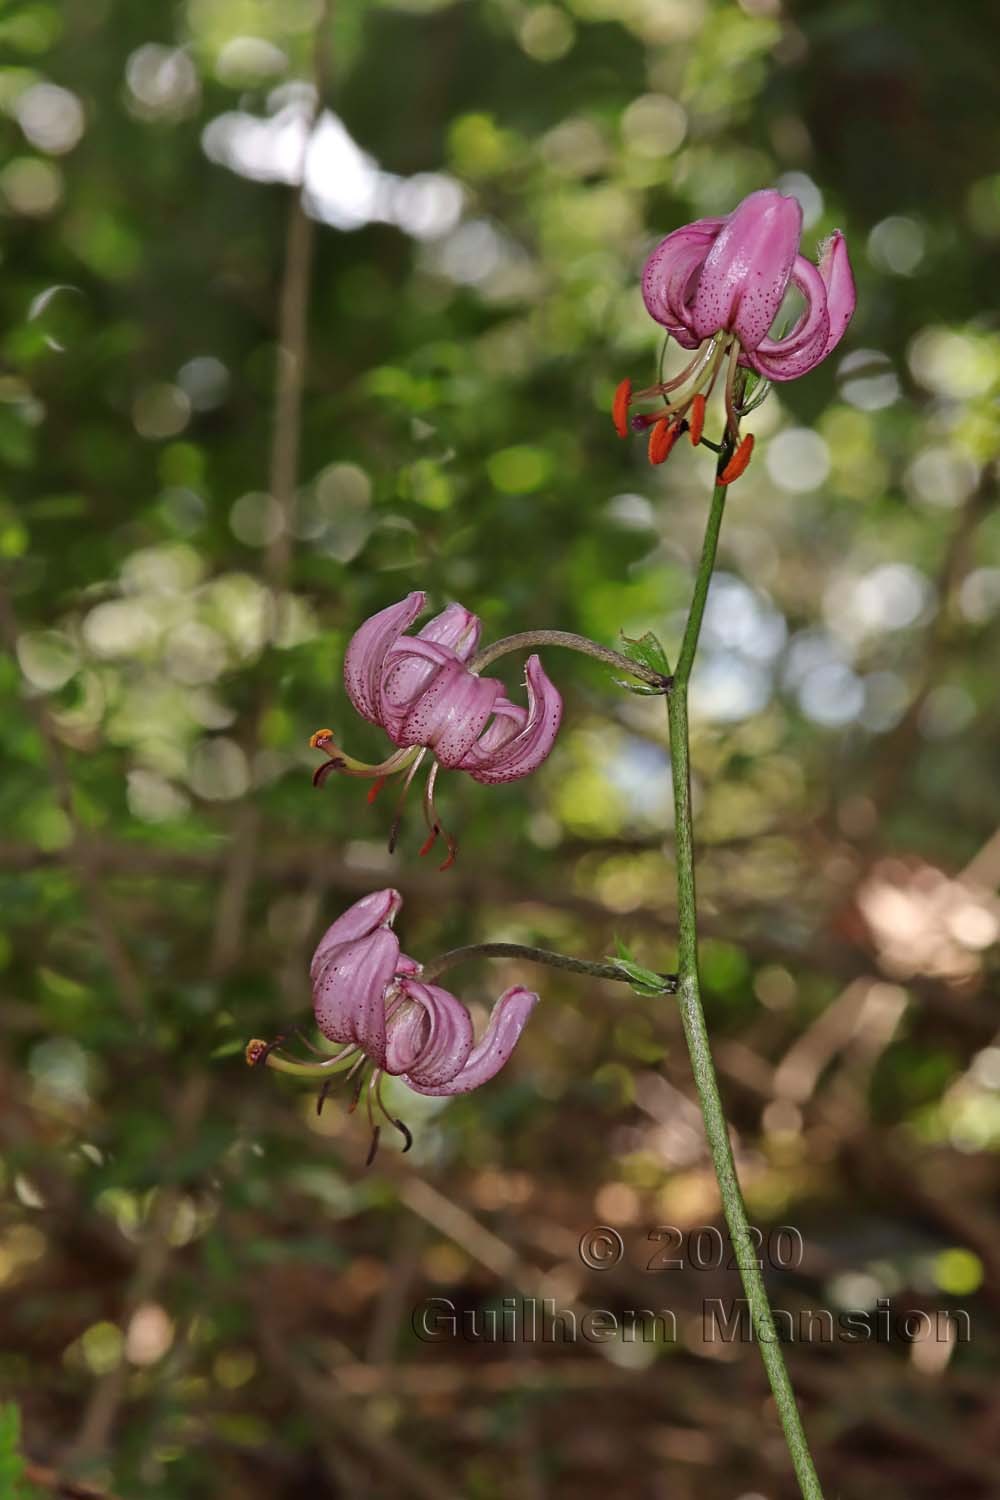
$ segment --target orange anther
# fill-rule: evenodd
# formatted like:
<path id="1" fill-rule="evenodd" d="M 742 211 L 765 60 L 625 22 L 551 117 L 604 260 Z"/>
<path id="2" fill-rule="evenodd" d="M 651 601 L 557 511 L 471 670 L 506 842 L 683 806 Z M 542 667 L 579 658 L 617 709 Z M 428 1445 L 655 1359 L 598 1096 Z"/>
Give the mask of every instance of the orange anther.
<path id="1" fill-rule="evenodd" d="M 663 463 L 668 456 L 677 438 L 679 431 L 679 425 L 671 426 L 667 417 L 661 417 L 655 424 L 650 433 L 648 451 L 649 462 L 655 466 Z"/>
<path id="2" fill-rule="evenodd" d="M 256 1065 L 267 1050 L 268 1044 L 262 1040 L 258 1039 L 254 1039 L 249 1042 L 245 1050 L 245 1059 L 247 1064 L 252 1067 Z"/>
<path id="3" fill-rule="evenodd" d="M 424 856 L 430 851 L 436 841 L 438 835 L 436 831 L 432 831 L 419 850 L 419 856 Z"/>
<path id="4" fill-rule="evenodd" d="M 333 746 L 334 742 L 334 738 L 333 731 L 328 728 L 322 728 L 313 733 L 309 742 L 310 748 L 315 749 L 327 749 Z"/>
<path id="5" fill-rule="evenodd" d="M 628 437 L 628 409 L 632 402 L 632 380 L 624 380 L 615 392 L 615 398 L 611 404 L 611 419 L 615 425 L 615 430 L 620 438 Z"/>
<path id="6" fill-rule="evenodd" d="M 704 394 L 698 393 L 692 400 L 689 417 L 689 434 L 692 445 L 697 446 L 701 440 L 704 423 L 706 404 L 706 398 Z"/>
<path id="7" fill-rule="evenodd" d="M 367 800 L 369 804 L 373 803 L 381 789 L 385 783 L 387 777 L 381 776 L 374 781 L 367 794 Z"/>
<path id="8" fill-rule="evenodd" d="M 742 475 L 748 467 L 754 446 L 754 435 L 747 435 L 742 440 L 728 463 L 719 475 L 717 481 L 718 485 L 727 485 Z"/>

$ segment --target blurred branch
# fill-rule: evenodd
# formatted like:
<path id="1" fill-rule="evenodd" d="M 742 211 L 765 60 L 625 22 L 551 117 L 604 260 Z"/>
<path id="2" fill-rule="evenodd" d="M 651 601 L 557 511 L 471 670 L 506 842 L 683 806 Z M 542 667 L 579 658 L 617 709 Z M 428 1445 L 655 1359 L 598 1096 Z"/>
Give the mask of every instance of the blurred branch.
<path id="1" fill-rule="evenodd" d="M 37 1488 L 50 1491 L 61 1500 L 117 1500 L 110 1491 L 64 1477 L 52 1469 L 26 1460 L 24 1466 L 24 1476 L 29 1483 Z"/>
<path id="2" fill-rule="evenodd" d="M 314 1414 L 319 1432 L 331 1425 L 335 1428 L 339 1444 L 360 1449 L 368 1462 L 409 1493 L 425 1500 L 462 1500 L 459 1492 L 452 1488 L 442 1471 L 431 1468 L 381 1426 L 376 1427 L 366 1413 L 354 1407 L 348 1409 L 326 1375 L 314 1374 L 289 1346 L 276 1323 L 272 1307 L 261 1301 L 255 1323 L 261 1346 L 270 1364 L 282 1372 L 295 1388 L 304 1404 Z"/>
<path id="3" fill-rule="evenodd" d="M 294 512 L 301 438 L 302 404 L 308 355 L 308 314 L 315 226 L 303 203 L 307 156 L 322 98 L 326 74 L 326 48 L 332 0 L 322 0 L 313 31 L 313 99 L 304 124 L 299 171 L 289 199 L 282 280 L 279 299 L 275 405 L 269 478 L 271 495 L 280 512 L 280 523 L 266 553 L 265 571 L 271 590 L 270 643 L 280 640 L 283 602 L 291 565 Z M 259 840 L 261 813 L 249 795 L 237 813 L 218 899 L 209 968 L 214 975 L 221 976 L 236 962 L 241 948 Z M 244 748 L 251 766 L 272 691 L 271 679 L 262 676 L 246 732 Z"/>
<path id="4" fill-rule="evenodd" d="M 170 1236 L 181 1195 L 178 1185 L 161 1186 L 154 1201 L 146 1234 L 125 1293 L 120 1322 L 124 1330 L 137 1309 L 155 1294 L 167 1271 L 171 1252 Z M 126 1391 L 128 1366 L 124 1355 L 118 1365 L 97 1382 L 85 1409 L 74 1443 L 66 1460 L 72 1465 L 83 1465 L 103 1453 L 107 1447 Z M 205 1073 L 196 1073 L 189 1077 L 177 1101 L 173 1124 L 173 1149 L 179 1153 L 189 1146 L 197 1134 L 208 1098 L 209 1080 Z"/>

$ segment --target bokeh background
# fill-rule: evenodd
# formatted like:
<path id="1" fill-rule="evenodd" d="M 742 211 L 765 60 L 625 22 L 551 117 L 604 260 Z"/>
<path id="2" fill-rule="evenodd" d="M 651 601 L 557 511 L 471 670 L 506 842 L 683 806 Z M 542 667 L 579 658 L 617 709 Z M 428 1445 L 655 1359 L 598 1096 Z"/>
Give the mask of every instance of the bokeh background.
<path id="1" fill-rule="evenodd" d="M 392 791 L 369 807 L 362 782 L 311 787 L 310 732 L 327 724 L 354 753 L 380 759 L 387 742 L 349 710 L 340 679 L 344 643 L 361 619 L 417 587 L 480 612 L 486 638 L 543 625 L 615 640 L 655 628 L 675 650 L 706 510 L 712 463 L 684 445 L 655 473 L 606 415 L 618 379 L 652 377 L 660 349 L 636 281 L 657 236 L 771 183 L 801 199 L 808 252 L 836 225 L 846 232 L 860 288 L 857 316 L 835 357 L 754 414 L 757 456 L 732 493 L 692 699 L 706 1000 L 751 1215 L 765 1232 L 786 1224 L 802 1234 L 802 1263 L 767 1273 L 783 1309 L 967 1311 L 973 1336 L 793 1344 L 787 1353 L 829 1495 L 986 1497 L 999 1493 L 1000 1046 L 996 992 L 1000 857 L 996 676 L 1000 587 L 997 457 L 1000 47 L 992 7 L 714 0 L 363 2 L 359 0 L 8 0 L 0 12 L 0 555 L 4 580 L 0 808 L 2 1433 L 7 1493 L 220 1500 L 301 1496 L 777 1500 L 795 1493 L 756 1350 L 703 1338 L 703 1301 L 739 1295 L 734 1275 L 689 1237 L 684 1269 L 648 1273 L 658 1226 L 718 1226 L 719 1209 L 675 1009 L 618 986 L 495 961 L 450 976 L 480 1022 L 506 984 L 537 984 L 544 997 L 509 1067 L 479 1094 L 449 1102 L 396 1098 L 417 1139 L 406 1158 L 391 1139 L 366 1173 L 367 1126 L 289 1079 L 245 1069 L 244 1043 L 309 1020 L 308 958 L 322 927 L 362 892 L 392 883 L 404 893 L 403 946 L 423 959 L 459 943 L 501 937 L 601 959 L 619 936 L 652 968 L 671 968 L 675 910 L 663 703 L 625 695 L 592 662 L 548 654 L 567 706 L 560 742 L 538 777 L 496 790 L 446 775 L 439 796 L 462 853 L 448 874 L 416 856 L 423 834 L 415 798 L 394 857 L 385 852 Z M 676 1340 L 423 1343 L 410 1314 L 429 1295 L 480 1315 L 512 1297 L 552 1297 L 562 1309 L 673 1310 Z M 621 1264 L 589 1270 L 577 1247 L 597 1223 L 622 1235 Z M 497 668 L 516 691 L 518 659 Z"/>

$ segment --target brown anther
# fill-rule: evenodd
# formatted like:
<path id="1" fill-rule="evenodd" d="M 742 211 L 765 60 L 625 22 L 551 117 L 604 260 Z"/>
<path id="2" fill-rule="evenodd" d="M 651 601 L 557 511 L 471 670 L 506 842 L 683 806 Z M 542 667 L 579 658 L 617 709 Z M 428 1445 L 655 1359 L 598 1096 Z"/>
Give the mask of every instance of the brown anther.
<path id="1" fill-rule="evenodd" d="M 343 768 L 346 764 L 344 760 L 335 755 L 319 766 L 314 772 L 312 778 L 313 787 L 320 787 L 331 773 Z"/>
<path id="2" fill-rule="evenodd" d="M 700 443 L 703 431 L 706 406 L 706 396 L 699 392 L 692 400 L 688 419 L 690 440 L 695 447 Z"/>
<path id="3" fill-rule="evenodd" d="M 742 475 L 747 468 L 751 458 L 754 444 L 753 434 L 744 437 L 722 472 L 718 476 L 717 481 L 718 485 L 727 485 Z"/>
<path id="4" fill-rule="evenodd" d="M 649 462 L 655 466 L 662 464 L 668 456 L 677 439 L 680 429 L 678 424 L 671 426 L 668 417 L 661 417 L 651 429 L 648 446 L 648 454 Z"/>
<path id="5" fill-rule="evenodd" d="M 309 743 L 310 748 L 328 751 L 334 747 L 334 738 L 333 731 L 328 728 L 322 728 L 313 733 L 310 738 Z"/>
<path id="6" fill-rule="evenodd" d="M 629 432 L 629 425 L 628 412 L 632 395 L 632 381 L 626 377 L 617 387 L 612 404 L 612 414 L 614 425 L 619 437 L 626 438 Z"/>
<path id="7" fill-rule="evenodd" d="M 438 836 L 439 830 L 435 829 L 430 833 L 418 852 L 418 857 L 423 857 L 433 848 Z"/>

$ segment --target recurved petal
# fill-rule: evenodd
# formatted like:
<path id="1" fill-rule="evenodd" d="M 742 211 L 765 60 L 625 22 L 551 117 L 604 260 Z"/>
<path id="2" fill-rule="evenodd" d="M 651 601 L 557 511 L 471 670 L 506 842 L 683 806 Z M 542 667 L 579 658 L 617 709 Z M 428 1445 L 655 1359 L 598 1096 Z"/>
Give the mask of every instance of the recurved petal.
<path id="1" fill-rule="evenodd" d="M 647 259 L 643 272 L 642 291 L 645 306 L 652 317 L 668 329 L 683 347 L 694 348 L 701 341 L 689 327 L 689 303 L 699 271 L 724 220 L 720 219 L 706 219 L 697 221 L 672 232 L 659 243 Z"/>
<path id="2" fill-rule="evenodd" d="M 425 1092 L 434 1091 L 460 1073 L 470 1056 L 473 1044 L 473 1031 L 471 1019 L 465 1007 L 457 997 L 439 986 L 406 979 L 402 986 L 407 999 L 400 1013 L 389 1022 L 386 1068 L 389 1073 L 403 1073 L 406 1081 Z"/>
<path id="3" fill-rule="evenodd" d="M 400 744 L 430 746 L 443 767 L 450 768 L 458 764 L 473 745 L 489 719 L 494 703 L 502 691 L 502 685 L 494 679 L 477 677 L 460 663 L 454 661 L 440 670 L 425 690 L 415 699 L 402 724 L 397 739 Z"/>
<path id="4" fill-rule="evenodd" d="M 798 250 L 803 215 L 797 200 L 773 190 L 763 190 L 745 197 L 725 222 L 706 257 L 691 304 L 690 327 L 700 340 L 724 329 L 735 331 L 745 351 L 752 352 L 767 334 L 781 304 Z"/>
<path id="5" fill-rule="evenodd" d="M 492 756 L 512 741 L 526 726 L 528 719 L 528 713 L 526 708 L 512 703 L 504 697 L 499 697 L 493 705 L 493 716 L 486 728 L 476 741 L 475 750 L 477 757 Z"/>
<path id="6" fill-rule="evenodd" d="M 399 949 L 398 939 L 388 928 L 382 927 L 367 936 L 335 948 L 319 971 L 313 985 L 313 1004 L 318 1029 L 329 1039 L 340 1043 L 355 1042 L 379 1065 L 383 1065 L 385 1050 L 385 991 L 394 976 Z"/>
<path id="7" fill-rule="evenodd" d="M 536 770 L 548 756 L 555 741 L 562 718 L 562 699 L 557 689 L 545 673 L 537 656 L 533 654 L 526 663 L 526 683 L 528 694 L 528 712 L 524 727 L 498 748 L 484 749 L 481 743 L 473 746 L 457 765 L 483 784 L 496 784 L 521 778 Z"/>
<path id="8" fill-rule="evenodd" d="M 827 288 L 827 303 L 830 326 L 822 357 L 826 357 L 840 341 L 853 315 L 856 304 L 856 290 L 845 239 L 840 231 L 836 230 L 820 249 L 819 274 Z"/>
<path id="9" fill-rule="evenodd" d="M 418 637 L 450 648 L 461 661 L 466 661 L 476 652 L 481 632 L 481 621 L 477 616 L 458 603 L 451 603 L 419 631 Z"/>
<path id="10" fill-rule="evenodd" d="M 363 623 L 351 638 L 345 655 L 344 678 L 347 692 L 356 710 L 371 722 L 379 724 L 379 686 L 382 667 L 386 654 L 395 641 L 416 619 L 424 608 L 425 594 L 418 590 L 407 595 L 405 599 L 378 612 Z"/>
<path id="11" fill-rule="evenodd" d="M 312 958 L 310 973 L 314 980 L 336 947 L 365 937 L 382 927 L 391 924 L 403 903 L 400 893 L 391 887 L 373 892 L 354 903 L 328 927 L 321 938 Z"/>
<path id="12" fill-rule="evenodd" d="M 823 359 L 830 328 L 826 287 L 817 268 L 801 256 L 797 256 L 792 271 L 791 280 L 805 298 L 804 311 L 797 323 L 782 339 L 763 339 L 758 347 L 747 355 L 747 362 L 762 374 L 775 381 L 792 379 L 810 370 Z"/>
<path id="13" fill-rule="evenodd" d="M 441 668 L 458 663 L 456 654 L 450 647 L 417 637 L 402 638 L 389 649 L 383 663 L 377 700 L 379 721 L 395 742 L 402 744 L 412 743 L 399 740 L 398 736 L 408 713 L 420 695 L 425 691 Z"/>
<path id="14" fill-rule="evenodd" d="M 412 1071 L 404 1075 L 404 1081 L 417 1092 L 434 1096 L 447 1096 L 471 1091 L 493 1078 L 508 1060 L 539 997 L 522 987 L 514 987 L 504 992 L 494 1006 L 487 1029 L 482 1039 L 471 1051 L 461 1068 L 445 1081 L 433 1083 L 421 1072 L 417 1075 Z"/>

